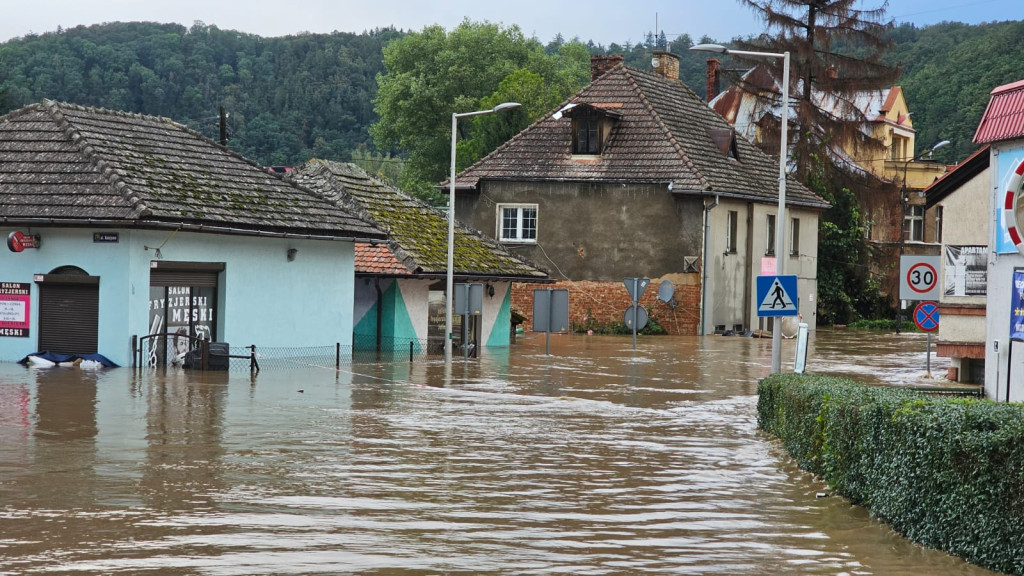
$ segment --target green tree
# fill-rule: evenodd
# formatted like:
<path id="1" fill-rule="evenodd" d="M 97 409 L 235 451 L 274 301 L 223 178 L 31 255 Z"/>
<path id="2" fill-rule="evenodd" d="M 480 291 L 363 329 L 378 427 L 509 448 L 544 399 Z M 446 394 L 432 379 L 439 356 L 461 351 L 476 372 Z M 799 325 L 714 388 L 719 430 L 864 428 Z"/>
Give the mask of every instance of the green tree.
<path id="1" fill-rule="evenodd" d="M 450 159 L 451 114 L 487 108 L 483 101 L 495 101 L 507 95 L 523 95 L 527 110 L 486 122 L 461 122 L 458 129 L 462 140 L 472 140 L 478 125 L 483 133 L 479 140 L 462 145 L 471 159 L 490 152 L 509 132 L 496 129 L 491 122 L 503 122 L 515 127 L 513 134 L 540 116 L 532 116 L 544 104 L 556 103 L 584 85 L 587 77 L 581 73 L 587 65 L 587 49 L 577 43 L 562 44 L 553 56 L 548 56 L 538 40 L 525 37 L 518 27 L 466 20 L 449 33 L 436 24 L 395 41 L 384 48 L 385 73 L 378 75 L 378 91 L 373 103 L 380 118 L 370 129 L 378 150 L 404 152 L 408 157 L 403 185 L 420 191 L 447 178 Z M 524 87 L 540 88 L 540 94 L 523 94 Z"/>

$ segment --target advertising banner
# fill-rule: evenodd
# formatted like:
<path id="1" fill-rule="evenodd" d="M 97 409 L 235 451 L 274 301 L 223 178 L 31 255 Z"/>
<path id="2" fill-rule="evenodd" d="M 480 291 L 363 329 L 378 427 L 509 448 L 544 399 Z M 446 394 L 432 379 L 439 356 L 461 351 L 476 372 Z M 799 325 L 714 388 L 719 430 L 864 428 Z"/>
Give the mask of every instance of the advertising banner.
<path id="1" fill-rule="evenodd" d="M 1024 271 L 1020 270 L 1015 270 L 1013 274 L 1013 283 L 1011 301 L 1010 336 L 1011 340 L 1015 340 L 1024 341 Z"/>
<path id="2" fill-rule="evenodd" d="M 0 337 L 29 337 L 30 321 L 31 284 L 27 283 L 0 282 Z"/>
<path id="3" fill-rule="evenodd" d="M 961 246 L 947 245 L 945 254 L 944 291 L 944 296 L 985 296 L 987 292 L 987 246 Z"/>
<path id="4" fill-rule="evenodd" d="M 1024 150 L 1006 150 L 995 156 L 997 172 L 997 182 L 999 187 L 996 191 L 995 199 L 995 206 L 994 239 L 996 252 L 1000 254 L 1011 253 L 1017 253 L 1018 251 L 1009 234 L 1010 215 L 1004 208 L 1005 193 L 1016 168 L 1024 159 Z"/>

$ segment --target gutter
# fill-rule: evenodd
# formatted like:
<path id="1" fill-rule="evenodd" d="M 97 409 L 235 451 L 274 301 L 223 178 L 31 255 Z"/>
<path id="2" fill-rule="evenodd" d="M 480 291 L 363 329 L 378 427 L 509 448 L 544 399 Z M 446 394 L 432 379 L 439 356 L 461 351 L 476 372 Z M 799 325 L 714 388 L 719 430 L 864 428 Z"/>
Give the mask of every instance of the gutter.
<path id="1" fill-rule="evenodd" d="M 28 218 L 13 218 L 3 217 L 2 221 L 4 225 L 14 226 L 23 225 L 28 226 L 81 227 L 99 227 L 162 230 L 167 229 L 176 229 L 185 231 L 263 237 L 302 239 L 380 244 L 388 242 L 386 238 L 380 238 L 349 236 L 340 236 L 283 232 L 273 232 L 225 226 L 213 226 L 200 224 L 172 223 L 141 221 L 82 219 Z"/>

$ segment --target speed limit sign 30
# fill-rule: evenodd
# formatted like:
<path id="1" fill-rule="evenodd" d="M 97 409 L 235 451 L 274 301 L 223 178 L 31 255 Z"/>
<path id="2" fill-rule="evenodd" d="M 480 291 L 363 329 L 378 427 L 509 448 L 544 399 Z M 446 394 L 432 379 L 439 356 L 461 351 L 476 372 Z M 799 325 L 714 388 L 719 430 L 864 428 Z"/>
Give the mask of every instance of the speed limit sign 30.
<path id="1" fill-rule="evenodd" d="M 939 278 L 940 256 L 933 256 L 902 255 L 900 263 L 900 287 L 899 296 L 901 300 L 921 301 L 926 300 L 938 300 L 940 296 L 939 285 Z"/>

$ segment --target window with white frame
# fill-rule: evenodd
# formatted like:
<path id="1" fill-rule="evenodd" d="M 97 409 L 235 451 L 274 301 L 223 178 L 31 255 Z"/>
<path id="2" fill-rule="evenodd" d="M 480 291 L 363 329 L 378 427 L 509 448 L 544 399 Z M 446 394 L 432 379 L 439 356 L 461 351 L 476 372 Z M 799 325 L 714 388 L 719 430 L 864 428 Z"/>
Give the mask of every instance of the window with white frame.
<path id="1" fill-rule="evenodd" d="M 727 217 L 726 238 L 726 251 L 729 253 L 737 253 L 738 218 L 738 211 L 728 211 Z"/>
<path id="2" fill-rule="evenodd" d="M 799 218 L 792 218 L 790 231 L 791 237 L 791 245 L 790 256 L 799 256 L 800 252 L 799 248 L 800 226 L 800 222 Z"/>
<path id="3" fill-rule="evenodd" d="M 498 237 L 501 242 L 535 243 L 537 239 L 538 209 L 536 204 L 499 204 L 497 208 L 498 212 Z"/>
<path id="4" fill-rule="evenodd" d="M 776 222 L 776 216 L 770 213 L 767 217 L 767 222 L 766 255 L 771 256 L 775 254 L 775 250 L 776 230 L 775 226 Z"/>
<path id="5" fill-rule="evenodd" d="M 935 237 L 935 243 L 942 243 L 943 223 L 943 206 L 936 206 L 936 214 Z"/>
<path id="6" fill-rule="evenodd" d="M 924 215 L 925 207 L 918 205 L 908 205 L 906 208 L 903 235 L 904 241 L 912 241 L 923 242 Z"/>

